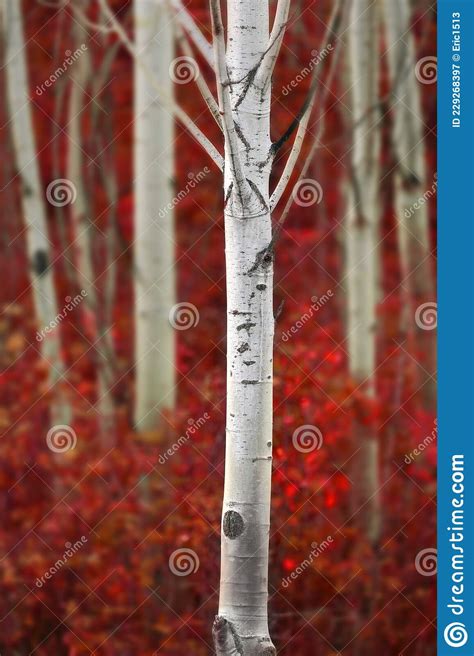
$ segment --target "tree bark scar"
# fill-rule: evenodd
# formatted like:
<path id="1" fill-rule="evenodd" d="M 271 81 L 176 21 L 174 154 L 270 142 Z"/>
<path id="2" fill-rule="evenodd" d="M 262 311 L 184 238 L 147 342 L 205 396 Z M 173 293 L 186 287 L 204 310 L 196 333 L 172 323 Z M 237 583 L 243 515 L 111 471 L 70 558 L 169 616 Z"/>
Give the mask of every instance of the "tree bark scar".
<path id="1" fill-rule="evenodd" d="M 235 539 L 239 537 L 243 532 L 245 527 L 244 521 L 241 515 L 235 511 L 231 510 L 225 512 L 223 519 L 223 529 L 224 535 L 230 539 Z"/>
<path id="2" fill-rule="evenodd" d="M 285 302 L 284 298 L 280 303 L 275 314 L 274 319 L 275 323 L 276 323 L 282 313 Z"/>
<path id="3" fill-rule="evenodd" d="M 417 189 L 421 184 L 420 180 L 417 175 L 411 172 L 407 172 L 402 175 L 402 184 L 403 188 L 407 191 L 413 191 Z"/>
<path id="4" fill-rule="evenodd" d="M 244 650 L 241 640 L 231 622 L 221 616 L 217 616 L 214 621 L 213 628 L 212 630 L 217 656 L 243 656 Z"/>
<path id="5" fill-rule="evenodd" d="M 250 150 L 250 144 L 247 139 L 246 139 L 240 126 L 236 121 L 234 121 L 234 125 L 237 135 L 245 147 L 247 152 Z"/>
<path id="6" fill-rule="evenodd" d="M 257 270 L 261 267 L 265 271 L 272 264 L 273 260 L 273 245 L 271 242 L 268 246 L 257 253 L 255 261 L 251 268 L 248 270 L 247 275 L 251 275 Z"/>
<path id="7" fill-rule="evenodd" d="M 248 178 L 246 179 L 252 189 L 258 198 L 260 203 L 262 204 L 264 210 L 267 211 L 268 209 L 267 203 L 266 203 L 264 198 L 256 184 L 250 179 Z"/>
<path id="8" fill-rule="evenodd" d="M 40 276 L 44 275 L 47 271 L 49 267 L 49 260 L 47 252 L 43 250 L 39 250 L 34 253 L 32 260 L 32 267 L 36 275 Z"/>

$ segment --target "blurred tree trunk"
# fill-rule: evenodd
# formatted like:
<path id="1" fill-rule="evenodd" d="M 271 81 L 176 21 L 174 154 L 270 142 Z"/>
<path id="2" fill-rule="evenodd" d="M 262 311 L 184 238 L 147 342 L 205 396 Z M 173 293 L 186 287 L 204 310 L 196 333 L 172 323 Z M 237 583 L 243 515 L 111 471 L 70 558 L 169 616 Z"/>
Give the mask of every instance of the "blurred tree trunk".
<path id="1" fill-rule="evenodd" d="M 135 365 L 136 384 L 135 389 L 135 425 L 142 431 L 155 427 L 162 409 L 173 407 L 175 402 L 175 335 L 170 319 L 170 313 L 175 303 L 175 259 L 173 189 L 174 163 L 174 126 L 172 114 L 161 105 L 159 95 L 142 66 L 136 61 L 135 66 L 134 174 L 135 190 Z M 172 96 L 173 88 L 170 70 L 174 55 L 173 31 L 166 3 L 158 3 L 153 0 L 141 0 L 134 3 L 135 19 L 135 47 L 141 60 L 168 96 Z"/>
<path id="2" fill-rule="evenodd" d="M 379 115 L 375 108 L 378 98 L 378 79 L 377 16 L 374 0 L 353 0 L 349 32 L 349 51 L 352 103 L 352 117 L 354 124 L 351 169 L 352 180 L 347 227 L 347 283 L 348 314 L 347 318 L 350 373 L 355 382 L 371 399 L 375 393 L 374 375 L 376 363 L 376 306 L 378 294 L 378 269 L 376 259 L 379 252 L 378 248 L 380 153 Z M 357 451 L 354 461 L 355 483 L 355 519 L 361 526 L 370 541 L 375 542 L 379 536 L 380 522 L 378 443 L 373 429 L 356 417 L 355 431 Z"/>
<path id="3" fill-rule="evenodd" d="M 53 401 L 51 406 L 52 420 L 55 424 L 66 424 L 70 419 L 70 412 L 60 388 L 60 381 L 64 371 L 58 321 L 58 308 L 54 283 L 52 245 L 49 238 L 44 194 L 40 180 L 29 94 L 26 53 L 20 0 L 9 0 L 3 7 L 3 23 L 5 39 L 5 54 L 7 74 L 7 92 L 16 164 L 21 181 L 21 205 L 25 221 L 27 250 L 31 273 L 32 289 L 38 328 L 37 337 L 38 347 L 49 366 L 49 385 L 53 392 Z M 42 332 L 50 324 L 55 327 Z"/>
<path id="4" fill-rule="evenodd" d="M 270 115 L 271 81 L 265 78 L 260 84 L 258 76 L 248 77 L 269 46 L 268 3 L 251 0 L 227 0 L 227 53 L 223 53 L 223 33 L 217 1 L 212 7 L 214 33 L 221 42 L 219 76 L 221 96 L 229 89 L 225 121 L 225 175 L 224 179 L 227 300 L 227 406 L 225 480 L 221 544 L 221 572 L 219 614 L 213 627 L 218 655 L 242 654 L 246 656 L 275 654 L 269 635 L 267 615 L 268 593 L 268 567 L 272 455 L 272 396 L 274 319 L 273 314 L 273 255 L 269 189 Z M 224 86 L 227 77 L 238 82 Z"/>
<path id="5" fill-rule="evenodd" d="M 392 143 L 397 162 L 395 181 L 395 206 L 397 217 L 403 286 L 407 291 L 408 297 L 404 313 L 406 325 L 401 329 L 405 333 L 408 327 L 413 327 L 416 336 L 415 343 L 418 351 L 426 357 L 418 369 L 419 384 L 424 382 L 423 395 L 431 407 L 436 403 L 436 384 L 429 374 L 434 374 L 436 367 L 436 346 L 433 332 L 425 330 L 422 322 L 415 322 L 416 307 L 425 302 L 433 302 L 435 298 L 434 272 L 432 264 L 429 229 L 428 202 L 418 202 L 425 193 L 434 195 L 436 180 L 427 181 L 425 157 L 424 130 L 419 83 L 416 77 L 416 57 L 414 40 L 410 25 L 410 8 L 408 0 L 399 0 L 395 3 L 390 0 L 384 0 L 385 32 L 393 96 L 393 124 Z"/>
<path id="6" fill-rule="evenodd" d="M 85 332 L 93 347 L 96 355 L 97 379 L 97 410 L 102 434 L 109 432 L 113 425 L 114 407 L 111 391 L 113 380 L 111 365 L 107 356 L 111 348 L 105 349 L 100 334 L 104 329 L 98 326 L 99 318 L 98 296 L 95 284 L 96 278 L 93 263 L 92 235 L 94 230 L 91 220 L 93 210 L 85 188 L 83 170 L 83 153 L 81 119 L 84 108 L 85 90 L 91 77 L 91 62 L 89 54 L 86 49 L 71 67 L 70 78 L 68 129 L 67 178 L 72 182 L 77 193 L 76 200 L 70 207 L 73 230 L 74 249 L 76 256 L 78 284 L 87 294 L 86 299 L 81 306 Z M 73 22 L 74 51 L 79 48 L 88 41 L 88 31 L 77 17 Z"/>

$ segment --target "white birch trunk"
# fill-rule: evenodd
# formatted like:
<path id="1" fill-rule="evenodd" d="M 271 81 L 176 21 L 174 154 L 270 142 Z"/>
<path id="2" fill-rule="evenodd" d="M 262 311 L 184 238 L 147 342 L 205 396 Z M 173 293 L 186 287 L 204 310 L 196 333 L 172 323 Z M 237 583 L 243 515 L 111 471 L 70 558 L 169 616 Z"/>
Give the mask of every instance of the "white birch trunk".
<path id="1" fill-rule="evenodd" d="M 80 309 L 84 319 L 84 326 L 91 342 L 95 345 L 97 374 L 97 409 L 101 434 L 109 433 L 113 427 L 114 407 L 111 391 L 113 380 L 110 374 L 110 365 L 102 347 L 103 339 L 99 334 L 103 329 L 98 325 L 98 301 L 95 283 L 96 278 L 92 258 L 92 245 L 91 204 L 88 200 L 84 183 L 81 118 L 84 107 L 84 97 L 91 72 L 91 63 L 88 51 L 86 49 L 72 66 L 70 74 L 71 82 L 69 99 L 68 128 L 67 176 L 74 186 L 77 195 L 75 202 L 70 207 L 73 230 L 74 248 L 76 257 L 78 284 L 87 296 Z M 88 41 L 88 32 L 80 20 L 73 20 L 74 49 L 79 48 Z"/>
<path id="2" fill-rule="evenodd" d="M 175 334 L 169 319 L 169 312 L 175 304 L 175 271 L 174 212 L 171 205 L 173 198 L 174 152 L 174 127 L 171 113 L 161 105 L 159 95 L 141 65 L 135 64 L 135 133 L 134 137 L 135 217 L 135 367 L 136 377 L 135 400 L 135 425 L 141 430 L 149 430 L 156 426 L 162 409 L 173 407 L 175 400 Z M 173 32 L 166 3 L 158 3 L 153 0 L 142 0 L 134 3 L 136 53 L 170 98 L 173 91 L 169 68 L 174 56 Z"/>
<path id="3" fill-rule="evenodd" d="M 350 19 L 349 44 L 353 120 L 355 125 L 353 136 L 352 160 L 351 164 L 353 181 L 349 204 L 347 231 L 347 254 L 348 346 L 351 375 L 358 385 L 364 384 L 369 396 L 374 395 L 374 375 L 376 359 L 376 306 L 378 291 L 377 271 L 379 199 L 379 155 L 380 137 L 378 125 L 378 112 L 368 110 L 374 107 L 378 99 L 378 52 L 376 34 L 376 11 L 373 0 L 354 0 Z M 375 435 L 369 433 L 360 426 L 356 426 L 355 434 L 358 439 L 356 462 L 357 479 L 356 483 L 357 515 L 369 539 L 374 541 L 378 538 L 380 524 L 378 458 L 378 447 Z"/>
<path id="4" fill-rule="evenodd" d="M 432 181 L 428 184 L 426 178 L 424 132 L 419 84 L 416 78 L 416 58 L 413 35 L 410 28 L 410 9 L 407 0 L 399 0 L 395 3 L 388 0 L 384 0 L 385 26 L 391 80 L 394 87 L 394 122 L 392 139 L 398 166 L 396 181 L 396 207 L 399 224 L 400 248 L 404 273 L 409 277 L 407 281 L 416 296 L 420 297 L 432 291 L 432 275 L 429 256 L 430 246 L 427 203 L 420 204 L 420 208 L 411 213 L 414 203 L 431 187 Z"/>
<path id="5" fill-rule="evenodd" d="M 434 301 L 435 290 L 430 244 L 428 202 L 418 202 L 425 193 L 433 195 L 436 184 L 435 180 L 428 181 L 426 173 L 424 130 L 419 82 L 416 78 L 416 57 L 414 39 L 410 26 L 410 7 L 407 0 L 399 0 L 395 3 L 390 0 L 384 0 L 385 29 L 391 82 L 393 89 L 393 126 L 392 141 L 398 165 L 395 177 L 395 206 L 397 217 L 403 287 L 407 290 L 404 313 L 406 319 L 403 331 L 414 325 L 417 345 L 426 352 L 427 360 L 419 369 L 419 377 L 426 380 L 423 391 L 428 403 L 434 403 L 436 395 L 435 383 L 426 373 L 426 369 L 433 374 L 436 368 L 436 348 L 434 334 L 419 327 L 413 319 L 416 307 L 423 302 Z"/>
<path id="6" fill-rule="evenodd" d="M 226 455 L 221 547 L 221 575 L 219 613 L 214 626 L 216 649 L 219 655 L 241 654 L 247 656 L 275 654 L 269 635 L 267 611 L 268 595 L 268 564 L 272 450 L 272 360 L 274 325 L 272 300 L 273 292 L 273 252 L 269 248 L 272 236 L 269 202 L 269 162 L 264 167 L 270 148 L 270 82 L 262 89 L 245 77 L 259 61 L 268 44 L 268 4 L 266 0 L 228 0 L 227 66 L 230 80 L 240 82 L 231 86 L 232 116 L 237 136 L 238 153 L 234 152 L 227 137 L 225 145 L 225 227 L 227 294 L 227 388 Z M 232 172 L 236 155 L 242 164 L 243 185 Z"/>
<path id="7" fill-rule="evenodd" d="M 25 44 L 20 0 L 9 0 L 3 7 L 3 23 L 5 31 L 5 52 L 7 75 L 7 92 L 16 164 L 21 181 L 21 202 L 26 228 L 26 242 L 31 275 L 33 297 L 39 334 L 58 316 L 58 309 L 53 274 L 51 244 L 49 239 L 45 203 L 45 195 L 41 186 L 30 105 Z M 56 396 L 51 406 L 52 420 L 56 423 L 66 423 L 69 419 L 69 411 L 63 399 L 58 398 L 58 384 L 64 371 L 58 326 L 44 333 L 44 339 L 37 339 L 41 354 L 49 364 L 49 383 Z"/>

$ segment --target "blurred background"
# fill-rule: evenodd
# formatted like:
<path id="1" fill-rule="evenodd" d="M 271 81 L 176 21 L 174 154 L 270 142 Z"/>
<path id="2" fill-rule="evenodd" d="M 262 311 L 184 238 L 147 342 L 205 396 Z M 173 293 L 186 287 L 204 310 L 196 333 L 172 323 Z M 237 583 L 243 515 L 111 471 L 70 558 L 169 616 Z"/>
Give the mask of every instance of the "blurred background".
<path id="1" fill-rule="evenodd" d="M 169 4 L 149 47 L 136 16 L 148 2 L 79 0 L 4 0 L 2 5 L 1 128 L 1 405 L 0 652 L 6 656 L 135 656 L 213 653 L 210 628 L 218 607 L 220 522 L 225 438 L 225 266 L 222 173 L 178 121 L 155 102 L 139 105 L 139 74 L 133 43 L 161 84 L 152 94 L 172 94 L 205 134 L 221 149 L 220 131 L 195 88 L 203 78 L 215 94 L 215 82 L 205 52 L 184 35 L 191 21 L 210 40 L 209 10 L 205 0 Z M 436 6 L 427 0 L 368 2 L 374 29 L 356 34 L 350 1 L 342 1 L 339 32 L 326 35 L 334 0 L 293 0 L 287 32 L 273 80 L 272 139 L 279 139 L 304 102 L 316 69 L 320 83 L 300 162 L 274 218 L 290 207 L 275 251 L 274 464 L 269 585 L 270 632 L 280 655 L 311 656 L 376 654 L 422 656 L 435 653 L 436 507 L 435 331 L 436 203 Z M 348 266 L 351 250 L 369 224 L 372 270 Z M 278 152 L 271 184 L 276 185 L 291 149 L 291 138 Z M 369 209 L 355 214 L 350 205 L 370 188 Z M 371 167 L 359 159 L 364 148 L 374 148 Z M 109 7 L 124 32 L 120 35 L 105 8 Z M 144 124 L 151 106 L 151 131 Z"/>

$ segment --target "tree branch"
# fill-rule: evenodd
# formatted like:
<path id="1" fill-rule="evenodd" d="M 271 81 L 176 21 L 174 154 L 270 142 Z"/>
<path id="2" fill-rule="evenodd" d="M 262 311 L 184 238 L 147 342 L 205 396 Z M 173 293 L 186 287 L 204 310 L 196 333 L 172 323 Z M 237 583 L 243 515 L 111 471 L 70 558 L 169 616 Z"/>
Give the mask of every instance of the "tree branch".
<path id="1" fill-rule="evenodd" d="M 224 33 L 220 4 L 220 0 L 210 0 L 210 6 L 213 40 L 215 68 L 219 107 L 222 118 L 232 178 L 234 183 L 233 187 L 240 197 L 242 205 L 244 202 L 244 195 L 248 196 L 252 192 L 245 177 L 238 147 L 238 137 L 233 117 L 230 92 L 230 84 L 227 67 Z"/>
<path id="2" fill-rule="evenodd" d="M 257 85 L 263 88 L 268 84 L 272 76 L 273 72 L 281 47 L 287 24 L 291 0 L 278 0 L 277 8 L 271 32 L 269 38 L 269 44 L 260 64 L 260 67 L 255 80 Z"/>
<path id="3" fill-rule="evenodd" d="M 223 131 L 223 127 L 222 120 L 217 103 L 205 80 L 200 74 L 197 62 L 195 61 L 198 73 L 194 80 L 207 106 L 220 129 Z M 177 40 L 183 51 L 185 56 L 194 60 L 192 51 L 187 36 L 179 22 L 176 22 Z"/>
<path id="4" fill-rule="evenodd" d="M 309 90 L 305 100 L 301 108 L 296 116 L 280 139 L 272 145 L 272 155 L 274 156 L 281 147 L 289 138 L 297 126 L 298 128 L 297 133 L 290 154 L 288 158 L 282 175 L 271 197 L 270 204 L 272 210 L 275 207 L 283 194 L 294 170 L 297 161 L 300 154 L 317 93 L 322 83 L 321 79 L 316 73 L 316 67 L 314 68 Z M 327 49 L 330 45 L 329 38 L 332 33 L 337 33 L 340 27 L 342 20 L 342 0 L 338 0 L 333 10 L 330 21 L 325 32 L 324 43 L 327 43 Z"/>
<path id="5" fill-rule="evenodd" d="M 171 6 L 175 14 L 177 21 L 189 36 L 191 40 L 211 68 L 214 68 L 214 58 L 212 45 L 208 41 L 196 23 L 192 16 L 184 6 L 180 0 L 169 0 Z"/>
<path id="6" fill-rule="evenodd" d="M 314 157 L 314 153 L 318 147 L 322 131 L 322 127 L 321 118 L 322 110 L 321 108 L 320 113 L 318 129 L 314 137 L 313 143 L 298 177 L 297 183 L 303 179 L 307 174 L 310 165 Z M 271 243 L 273 247 L 280 235 L 290 209 L 294 201 L 293 195 L 290 195 L 274 230 Z M 336 48 L 329 72 L 327 76 L 325 88 L 320 101 L 320 107 L 323 107 L 330 88 L 330 85 L 334 76 L 337 66 L 340 50 Z"/>
<path id="7" fill-rule="evenodd" d="M 196 142 L 200 144 L 221 170 L 223 170 L 223 158 L 216 148 L 181 107 L 176 103 L 172 97 L 168 95 L 162 87 L 156 80 L 153 74 L 140 58 L 126 32 L 111 10 L 107 0 L 99 0 L 99 3 L 104 13 L 107 18 L 126 49 L 143 69 L 150 83 L 160 94 L 160 101 L 164 107 L 173 114 L 183 125 L 189 132 Z"/>

